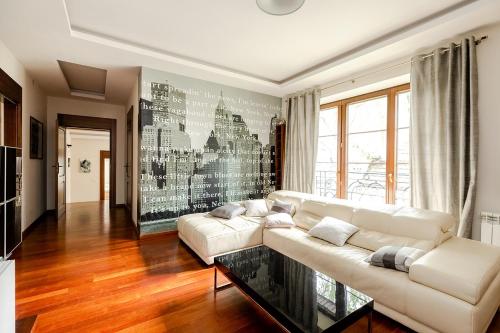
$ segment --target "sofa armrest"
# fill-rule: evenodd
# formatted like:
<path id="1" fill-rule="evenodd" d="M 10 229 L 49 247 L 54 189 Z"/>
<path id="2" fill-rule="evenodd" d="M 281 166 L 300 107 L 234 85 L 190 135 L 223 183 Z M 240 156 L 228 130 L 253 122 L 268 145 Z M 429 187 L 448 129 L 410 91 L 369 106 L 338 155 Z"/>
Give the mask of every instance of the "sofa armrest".
<path id="1" fill-rule="evenodd" d="M 474 305 L 478 303 L 482 296 L 489 286 L 499 273 L 500 269 L 500 248 L 483 244 L 479 242 L 461 238 L 453 237 L 420 258 L 410 267 L 409 276 L 411 280 L 455 297 Z"/>

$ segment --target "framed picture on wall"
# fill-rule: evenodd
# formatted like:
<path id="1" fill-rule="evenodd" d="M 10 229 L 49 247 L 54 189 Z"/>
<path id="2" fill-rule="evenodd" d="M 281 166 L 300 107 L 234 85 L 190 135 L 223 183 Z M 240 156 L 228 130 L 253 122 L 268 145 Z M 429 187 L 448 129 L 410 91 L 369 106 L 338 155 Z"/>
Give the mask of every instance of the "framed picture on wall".
<path id="1" fill-rule="evenodd" d="M 32 117 L 30 117 L 30 159 L 43 159 L 43 123 Z"/>

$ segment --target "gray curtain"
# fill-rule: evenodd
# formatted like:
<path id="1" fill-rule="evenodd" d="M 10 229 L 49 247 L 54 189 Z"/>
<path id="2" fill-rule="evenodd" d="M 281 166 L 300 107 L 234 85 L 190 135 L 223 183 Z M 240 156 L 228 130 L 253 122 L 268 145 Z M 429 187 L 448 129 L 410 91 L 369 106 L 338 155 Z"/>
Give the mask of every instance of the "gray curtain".
<path id="1" fill-rule="evenodd" d="M 411 162 L 412 205 L 416 207 L 447 212 L 455 216 L 458 221 L 457 234 L 462 237 L 471 238 L 476 190 L 476 181 L 478 150 L 478 88 L 476 46 L 474 37 L 464 39 L 460 44 L 451 44 L 449 49 L 437 49 L 432 54 L 417 56 L 412 59 L 411 78 L 411 93 L 412 97 L 410 135 L 411 143 L 410 164 Z"/>
<path id="2" fill-rule="evenodd" d="M 284 171 L 283 188 L 289 190 L 309 193 L 313 193 L 314 189 L 315 167 L 317 149 L 320 103 L 320 94 L 319 90 L 311 90 L 306 92 L 287 97 L 284 101 L 284 114 L 287 120 L 286 129 L 286 142 Z"/>

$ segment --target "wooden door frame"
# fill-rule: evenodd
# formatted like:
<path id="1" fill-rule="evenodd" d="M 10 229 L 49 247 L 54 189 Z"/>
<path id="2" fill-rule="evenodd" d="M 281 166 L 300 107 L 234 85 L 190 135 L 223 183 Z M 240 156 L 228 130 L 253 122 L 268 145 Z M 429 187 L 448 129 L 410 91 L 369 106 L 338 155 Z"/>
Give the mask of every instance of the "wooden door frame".
<path id="1" fill-rule="evenodd" d="M 54 175 L 55 173 L 55 182 L 54 180 L 55 188 L 55 214 L 58 219 L 63 213 L 60 214 L 59 209 L 59 199 L 58 195 L 59 187 L 59 159 L 58 161 L 59 155 L 59 129 L 62 128 L 65 130 L 64 126 L 60 126 L 59 119 L 56 119 L 55 138 L 55 164 L 54 166 L 55 170 Z M 67 168 L 67 164 L 66 157 L 67 159 L 66 151 L 67 147 L 66 144 L 67 140 L 65 131 L 64 140 L 64 178 L 65 176 L 64 185 L 64 194 L 63 196 L 65 202 L 66 198 L 67 190 L 66 186 Z M 66 206 L 64 212 L 66 212 Z M 68 203 L 66 201 L 65 204 L 65 205 Z"/>
<path id="2" fill-rule="evenodd" d="M 100 200 L 105 200 L 105 189 L 104 191 L 105 185 L 105 159 L 110 159 L 110 151 L 108 150 L 100 150 L 100 196 Z"/>
<path id="3" fill-rule="evenodd" d="M 85 129 L 98 130 L 106 130 L 110 132 L 110 183 L 109 206 L 112 208 L 116 207 L 116 185 L 117 163 L 117 119 L 84 116 L 63 114 L 57 114 L 57 118 L 60 126 Z"/>

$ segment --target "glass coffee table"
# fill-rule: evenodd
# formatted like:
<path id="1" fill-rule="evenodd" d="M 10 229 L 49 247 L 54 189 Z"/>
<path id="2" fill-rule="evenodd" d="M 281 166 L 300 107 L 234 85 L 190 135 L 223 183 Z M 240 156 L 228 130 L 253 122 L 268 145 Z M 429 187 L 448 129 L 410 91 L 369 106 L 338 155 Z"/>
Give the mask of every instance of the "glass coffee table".
<path id="1" fill-rule="evenodd" d="M 358 291 L 304 265 L 266 246 L 260 246 L 216 257 L 214 261 L 214 293 L 231 285 L 235 285 L 276 320 L 282 327 L 291 332 L 340 332 L 364 317 L 368 317 L 368 331 L 371 332 L 371 326 L 373 307 L 373 299 Z M 221 286 L 217 282 L 217 271 L 222 273 L 232 282 Z"/>

